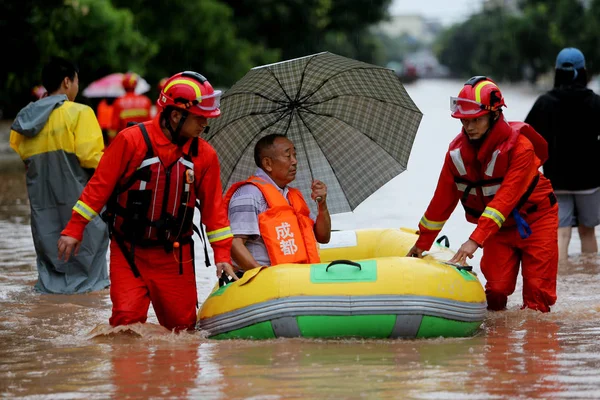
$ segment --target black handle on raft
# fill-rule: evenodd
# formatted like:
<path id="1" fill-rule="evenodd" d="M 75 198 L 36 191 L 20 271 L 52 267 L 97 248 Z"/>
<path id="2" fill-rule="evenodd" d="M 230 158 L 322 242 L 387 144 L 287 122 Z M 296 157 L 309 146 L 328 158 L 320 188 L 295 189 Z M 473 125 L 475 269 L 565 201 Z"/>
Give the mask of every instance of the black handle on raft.
<path id="1" fill-rule="evenodd" d="M 350 260 L 334 260 L 336 261 L 332 261 L 326 268 L 326 272 L 328 271 L 329 267 L 336 265 L 340 265 L 341 264 L 345 265 L 349 265 L 357 267 L 360 270 L 362 270 L 361 265 L 358 263 L 354 262 Z"/>
<path id="2" fill-rule="evenodd" d="M 456 270 L 462 271 L 462 270 L 466 271 L 471 272 L 473 271 L 473 267 L 471 266 L 460 266 L 456 267 L 458 269 Z"/>
<path id="3" fill-rule="evenodd" d="M 233 278 L 230 278 L 224 271 L 219 279 L 219 287 L 221 287 L 233 282 Z"/>
<path id="4" fill-rule="evenodd" d="M 436 240 L 436 243 L 441 244 L 442 241 L 444 241 L 444 245 L 447 249 L 448 248 L 450 247 L 450 243 L 448 237 L 445 235 L 442 236 Z"/>

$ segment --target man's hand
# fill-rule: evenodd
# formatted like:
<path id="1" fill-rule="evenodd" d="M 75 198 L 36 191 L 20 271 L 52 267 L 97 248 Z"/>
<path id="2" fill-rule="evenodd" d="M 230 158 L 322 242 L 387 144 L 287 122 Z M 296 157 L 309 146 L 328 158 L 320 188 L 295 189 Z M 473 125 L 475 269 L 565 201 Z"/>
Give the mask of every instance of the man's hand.
<path id="1" fill-rule="evenodd" d="M 419 248 L 415 246 L 412 247 L 406 255 L 406 257 L 410 257 L 423 258 L 423 253 L 425 251 Z"/>
<path id="2" fill-rule="evenodd" d="M 312 180 L 311 189 L 312 191 L 311 196 L 312 200 L 317 202 L 318 212 L 313 229 L 317 243 L 329 243 L 331 236 L 331 220 L 326 201 L 327 193 L 327 188 L 326 184 L 319 180 Z"/>
<path id="3" fill-rule="evenodd" d="M 311 197 L 313 201 L 317 201 L 319 203 L 324 203 L 326 199 L 327 195 L 327 188 L 326 184 L 319 180 L 313 180 L 311 187 L 312 193 L 311 192 Z"/>
<path id="4" fill-rule="evenodd" d="M 218 278 L 222 278 L 222 273 L 224 272 L 230 277 L 234 280 L 238 280 L 240 279 L 236 276 L 235 271 L 232 265 L 228 263 L 224 262 L 219 262 L 221 263 L 216 263 L 216 274 Z"/>
<path id="5" fill-rule="evenodd" d="M 77 256 L 81 243 L 80 241 L 72 237 L 62 235 L 59 239 L 57 246 L 58 248 L 58 259 L 66 262 L 69 260 L 72 255 Z"/>
<path id="6" fill-rule="evenodd" d="M 473 258 L 473 254 L 480 246 L 473 240 L 469 239 L 462 245 L 458 251 L 448 262 L 460 265 L 466 265 L 467 258 Z"/>

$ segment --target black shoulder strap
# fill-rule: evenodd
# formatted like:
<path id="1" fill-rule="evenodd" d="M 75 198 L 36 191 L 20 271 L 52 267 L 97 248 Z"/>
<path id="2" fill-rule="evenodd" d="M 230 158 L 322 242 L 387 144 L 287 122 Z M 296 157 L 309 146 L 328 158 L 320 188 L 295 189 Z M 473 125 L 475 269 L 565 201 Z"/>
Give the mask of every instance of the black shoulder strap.
<path id="1" fill-rule="evenodd" d="M 538 171 L 538 173 L 533 179 L 528 188 L 519 201 L 515 207 L 516 210 L 519 210 L 527 201 L 529 197 L 530 197 L 538 183 L 540 178 L 540 174 Z"/>
<path id="2" fill-rule="evenodd" d="M 135 263 L 134 250 L 134 245 L 135 244 L 131 243 L 131 248 L 127 250 L 127 247 L 122 237 L 116 232 L 112 231 L 110 237 L 115 240 L 124 257 L 132 270 L 135 278 L 138 278 L 140 275 L 139 271 Z"/>
<path id="3" fill-rule="evenodd" d="M 454 181 L 457 183 L 462 183 L 468 185 L 472 188 L 475 188 L 480 187 L 484 185 L 488 185 L 501 183 L 504 179 L 502 177 L 496 178 L 485 179 L 477 181 L 471 181 L 462 177 L 454 177 Z"/>
<path id="4" fill-rule="evenodd" d="M 144 159 L 145 160 L 149 159 L 154 157 L 152 146 L 148 133 L 143 123 L 137 123 L 138 127 L 139 127 L 146 145 L 147 149 Z M 138 170 L 136 170 L 130 177 L 125 184 L 121 186 L 118 190 L 119 194 L 123 192 L 130 188 L 135 182 L 138 178 Z"/>
<path id="5" fill-rule="evenodd" d="M 143 136 L 145 142 L 147 147 L 147 151 L 146 154 L 145 159 L 148 159 L 153 157 L 153 153 L 152 146 L 151 142 L 149 138 L 149 135 L 143 123 L 139 123 L 138 126 L 139 126 Z"/>
<path id="6" fill-rule="evenodd" d="M 196 157 L 198 154 L 198 139 L 197 137 L 192 140 L 192 141 L 190 149 L 190 157 Z"/>
<path id="7" fill-rule="evenodd" d="M 201 240 L 203 244 L 204 250 L 205 263 L 206 267 L 210 267 L 210 260 L 207 248 L 207 239 L 204 232 L 204 229 L 202 229 L 202 223 L 200 223 L 200 227 L 199 227 L 194 224 L 193 225 L 193 230 L 197 233 Z M 201 212 L 200 202 L 197 199 L 195 205 L 197 209 Z"/>

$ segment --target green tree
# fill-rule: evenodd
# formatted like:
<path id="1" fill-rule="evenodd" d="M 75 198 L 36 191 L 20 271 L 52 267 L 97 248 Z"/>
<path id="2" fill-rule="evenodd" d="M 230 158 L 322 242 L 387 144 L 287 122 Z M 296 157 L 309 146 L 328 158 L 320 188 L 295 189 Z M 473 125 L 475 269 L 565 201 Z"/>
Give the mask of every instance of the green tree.
<path id="1" fill-rule="evenodd" d="M 56 9 L 51 12 L 49 19 L 55 23 L 50 27 L 52 34 L 44 37 L 51 38 L 45 46 L 55 54 L 60 53 L 77 61 L 80 67 L 80 79 L 84 85 L 109 73 L 131 69 L 143 74 L 149 61 L 158 51 L 158 46 L 145 36 L 136 27 L 133 14 L 129 9 L 115 9 L 110 0 L 70 0 L 66 3 L 71 5 L 65 9 Z"/>
<path id="2" fill-rule="evenodd" d="M 0 74 L 0 107 L 5 111 L 5 116 L 10 117 L 29 101 L 31 87 L 41 83 L 41 69 L 51 56 L 62 56 L 78 63 L 80 70 L 80 83 L 81 87 L 108 72 L 120 69 L 122 60 L 134 59 L 137 68 L 142 70 L 147 61 L 157 50 L 156 46 L 135 29 L 131 12 L 127 10 L 116 10 L 109 0 L 69 0 L 65 1 L 28 0 L 21 2 L 8 2 L 0 30 L 0 34 L 8 32 L 8 54 L 22 55 L 4 64 L 4 69 Z"/>
<path id="3" fill-rule="evenodd" d="M 259 64 L 277 61 L 279 55 L 278 51 L 266 48 L 245 38 L 251 36 L 243 36 L 237 32 L 231 9 L 221 2 L 216 0 L 189 1 L 185 0 L 156 1 L 134 0 L 112 0 L 117 7 L 128 8 L 135 16 L 135 25 L 160 49 L 148 62 L 146 80 L 157 82 L 162 78 L 184 70 L 195 70 L 205 75 L 214 86 L 229 86 L 244 75 L 250 68 Z M 132 58 L 124 61 L 134 61 Z"/>
<path id="4" fill-rule="evenodd" d="M 21 1 L 4 1 L 0 7 L 0 35 L 3 39 L 2 49 L 4 53 L 3 61 L 0 65 L 0 111 L 4 111 L 5 117 L 13 114 L 14 110 L 27 103 L 32 86 L 40 83 L 39 66 L 43 60 L 40 54 L 42 50 L 39 43 L 39 26 L 45 22 L 35 17 L 62 5 L 62 0 L 23 0 Z"/>
<path id="5" fill-rule="evenodd" d="M 521 80 L 526 77 L 534 81 L 540 75 L 553 69 L 556 55 L 561 48 L 569 46 L 591 49 L 596 43 L 598 20 L 589 15 L 579 0 L 525 0 L 520 2 L 521 12 L 517 14 L 507 13 L 505 8 L 489 9 L 473 16 L 463 23 L 452 27 L 442 34 L 436 44 L 436 50 L 442 63 L 446 64 L 454 75 L 463 76 L 478 74 L 486 74 L 500 80 Z M 596 7 L 600 18 L 600 2 L 595 0 Z"/>
<path id="6" fill-rule="evenodd" d="M 232 8 L 240 30 L 244 36 L 253 37 L 268 48 L 279 49 L 282 59 L 290 59 L 322 51 L 329 51 L 370 62 L 383 62 L 381 42 L 368 30 L 371 25 L 385 19 L 391 0 L 257 0 L 222 0 Z"/>
<path id="7" fill-rule="evenodd" d="M 586 66 L 590 74 L 595 74 L 600 73 L 600 0 L 593 0 L 590 5 L 589 9 L 587 10 L 584 22 L 581 27 L 583 39 L 581 49 L 584 53 L 586 57 Z"/>
<path id="8" fill-rule="evenodd" d="M 157 0 L 20 0 L 0 2 L 0 34 L 5 40 L 3 50 L 12 57 L 0 67 L 0 107 L 8 118 L 29 101 L 31 88 L 40 83 L 41 67 L 52 55 L 60 55 L 79 63 L 81 87 L 111 72 L 136 71 L 151 83 L 183 70 L 196 70 L 206 75 L 215 86 L 229 86 L 254 66 L 326 50 L 370 62 L 381 63 L 385 61 L 381 42 L 368 31 L 369 26 L 385 18 L 391 0 L 204 0 L 200 1 L 178 0 L 161 1 Z"/>
<path id="9" fill-rule="evenodd" d="M 582 4 L 577 0 L 552 0 L 548 1 L 528 0 L 521 3 L 523 13 L 518 28 L 515 33 L 519 43 L 518 50 L 522 61 L 532 70 L 531 80 L 535 81 L 539 75 L 554 69 L 554 64 L 557 53 L 564 47 L 581 47 L 585 40 L 583 27 L 587 19 Z"/>
<path id="10" fill-rule="evenodd" d="M 454 76 L 466 77 L 476 75 L 487 75 L 497 80 L 512 79 L 519 79 L 521 72 L 517 50 L 517 41 L 512 30 L 518 23 L 517 18 L 501 10 L 488 10 L 472 16 L 466 22 L 451 27 L 445 34 L 441 35 L 434 47 L 442 64 L 446 65 Z"/>

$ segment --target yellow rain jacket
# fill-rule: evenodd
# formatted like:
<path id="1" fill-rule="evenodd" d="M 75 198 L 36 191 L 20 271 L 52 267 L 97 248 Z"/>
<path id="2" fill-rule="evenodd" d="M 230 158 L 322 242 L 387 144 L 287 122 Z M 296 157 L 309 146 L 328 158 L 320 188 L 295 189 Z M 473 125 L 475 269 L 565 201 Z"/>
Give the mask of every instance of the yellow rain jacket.
<path id="1" fill-rule="evenodd" d="M 108 244 L 107 227 L 99 217 L 87 225 L 79 253 L 68 262 L 58 261 L 57 244 L 60 234 L 71 217 L 71 210 L 98 164 L 104 148 L 102 133 L 93 111 L 90 107 L 69 101 L 65 95 L 52 95 L 31 103 L 19 112 L 11 128 L 10 145 L 20 156 L 26 167 L 26 181 L 31 210 L 31 226 L 34 245 L 37 255 L 38 281 L 35 288 L 43 293 L 81 293 L 103 289 L 109 285 L 106 255 Z"/>

